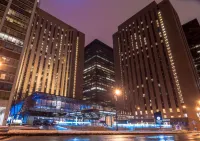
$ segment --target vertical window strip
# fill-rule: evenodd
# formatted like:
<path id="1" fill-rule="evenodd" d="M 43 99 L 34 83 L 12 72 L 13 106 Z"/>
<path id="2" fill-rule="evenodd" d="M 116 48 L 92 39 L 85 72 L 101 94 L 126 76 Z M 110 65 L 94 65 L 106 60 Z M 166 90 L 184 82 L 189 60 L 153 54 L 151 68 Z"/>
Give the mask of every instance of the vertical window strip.
<path id="1" fill-rule="evenodd" d="M 75 94 L 76 90 L 76 86 L 77 72 L 77 66 L 78 58 L 79 44 L 79 37 L 77 37 L 76 44 L 76 51 L 75 55 L 76 53 L 75 60 L 75 64 L 74 77 L 74 82 L 73 93 L 73 97 L 74 99 L 76 95 Z"/>
<path id="2" fill-rule="evenodd" d="M 171 48 L 170 45 L 166 31 L 166 30 L 163 20 L 162 15 L 160 10 L 158 13 L 159 20 L 161 24 L 161 27 L 162 31 L 166 46 L 170 62 L 173 74 L 175 80 L 176 86 L 178 93 L 180 102 L 183 103 L 184 103 L 184 102 L 181 89 L 180 87 L 179 80 L 177 74 L 175 64 L 174 66 L 173 56 L 171 52 Z"/>

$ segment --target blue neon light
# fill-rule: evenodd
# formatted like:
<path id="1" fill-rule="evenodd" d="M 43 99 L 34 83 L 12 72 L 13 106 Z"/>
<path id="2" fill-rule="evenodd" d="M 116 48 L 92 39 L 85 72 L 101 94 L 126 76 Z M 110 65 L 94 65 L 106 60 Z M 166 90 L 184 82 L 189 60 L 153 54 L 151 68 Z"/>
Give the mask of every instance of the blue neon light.
<path id="1" fill-rule="evenodd" d="M 69 122 L 58 122 L 58 125 L 62 125 L 73 124 L 91 124 L 91 122 L 78 122 L 70 121 L 72 122 L 67 121 Z"/>
<path id="2" fill-rule="evenodd" d="M 25 102 L 20 102 L 16 104 L 11 107 L 10 112 L 10 116 L 15 116 L 20 112 L 22 107 L 24 103 Z"/>
<path id="3" fill-rule="evenodd" d="M 170 125 L 160 125 L 162 126 L 155 124 L 118 124 L 118 126 L 123 127 L 131 128 L 132 127 L 145 128 L 161 128 L 159 127 L 168 128 L 172 128 L 172 126 Z M 116 125 L 116 123 L 113 124 Z"/>

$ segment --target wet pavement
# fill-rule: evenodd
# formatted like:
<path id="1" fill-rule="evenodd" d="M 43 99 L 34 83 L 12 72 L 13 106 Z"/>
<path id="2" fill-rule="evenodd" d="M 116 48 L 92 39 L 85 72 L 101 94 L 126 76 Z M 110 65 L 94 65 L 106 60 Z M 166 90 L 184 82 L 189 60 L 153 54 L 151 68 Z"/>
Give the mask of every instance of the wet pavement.
<path id="1" fill-rule="evenodd" d="M 200 141 L 200 134 L 194 133 L 190 133 L 192 134 L 187 134 L 169 135 L 153 135 L 149 136 L 143 135 L 145 136 L 139 135 L 101 135 L 93 135 L 75 136 L 38 136 L 20 137 L 12 137 L 4 139 L 1 139 L 1 141 Z"/>

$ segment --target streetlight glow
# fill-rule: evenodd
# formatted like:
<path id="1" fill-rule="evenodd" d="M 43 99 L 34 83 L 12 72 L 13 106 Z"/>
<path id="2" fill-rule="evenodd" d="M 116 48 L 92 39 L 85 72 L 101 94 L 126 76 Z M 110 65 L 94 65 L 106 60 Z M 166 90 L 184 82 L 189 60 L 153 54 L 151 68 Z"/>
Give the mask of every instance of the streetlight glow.
<path id="1" fill-rule="evenodd" d="M 121 90 L 117 89 L 116 88 L 115 93 L 116 95 L 120 95 L 121 94 Z"/>
<path id="2" fill-rule="evenodd" d="M 197 107 L 196 110 L 199 111 L 200 111 L 200 107 Z"/>
<path id="3" fill-rule="evenodd" d="M 186 107 L 185 105 L 182 106 L 184 110 Z"/>
<path id="4" fill-rule="evenodd" d="M 115 104 L 116 112 L 115 118 L 116 122 L 116 131 L 118 131 L 118 121 L 117 110 L 118 112 L 117 107 L 117 96 L 121 95 L 121 93 L 122 93 L 120 89 L 116 88 L 114 91 Z"/>

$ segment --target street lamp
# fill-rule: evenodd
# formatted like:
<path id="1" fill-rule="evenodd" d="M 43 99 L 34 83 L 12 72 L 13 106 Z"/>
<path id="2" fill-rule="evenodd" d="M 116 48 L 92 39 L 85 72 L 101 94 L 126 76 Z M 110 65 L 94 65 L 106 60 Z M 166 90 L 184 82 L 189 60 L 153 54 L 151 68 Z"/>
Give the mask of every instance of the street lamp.
<path id="1" fill-rule="evenodd" d="M 116 118 L 116 131 L 118 131 L 118 125 L 117 118 L 118 120 L 117 111 L 117 96 L 121 95 L 121 93 L 122 93 L 120 89 L 115 89 L 114 94 L 115 101 L 116 115 L 115 114 Z"/>
<path id="2" fill-rule="evenodd" d="M 115 91 L 115 95 L 117 95 L 117 96 L 121 94 L 121 90 L 117 89 Z"/>

